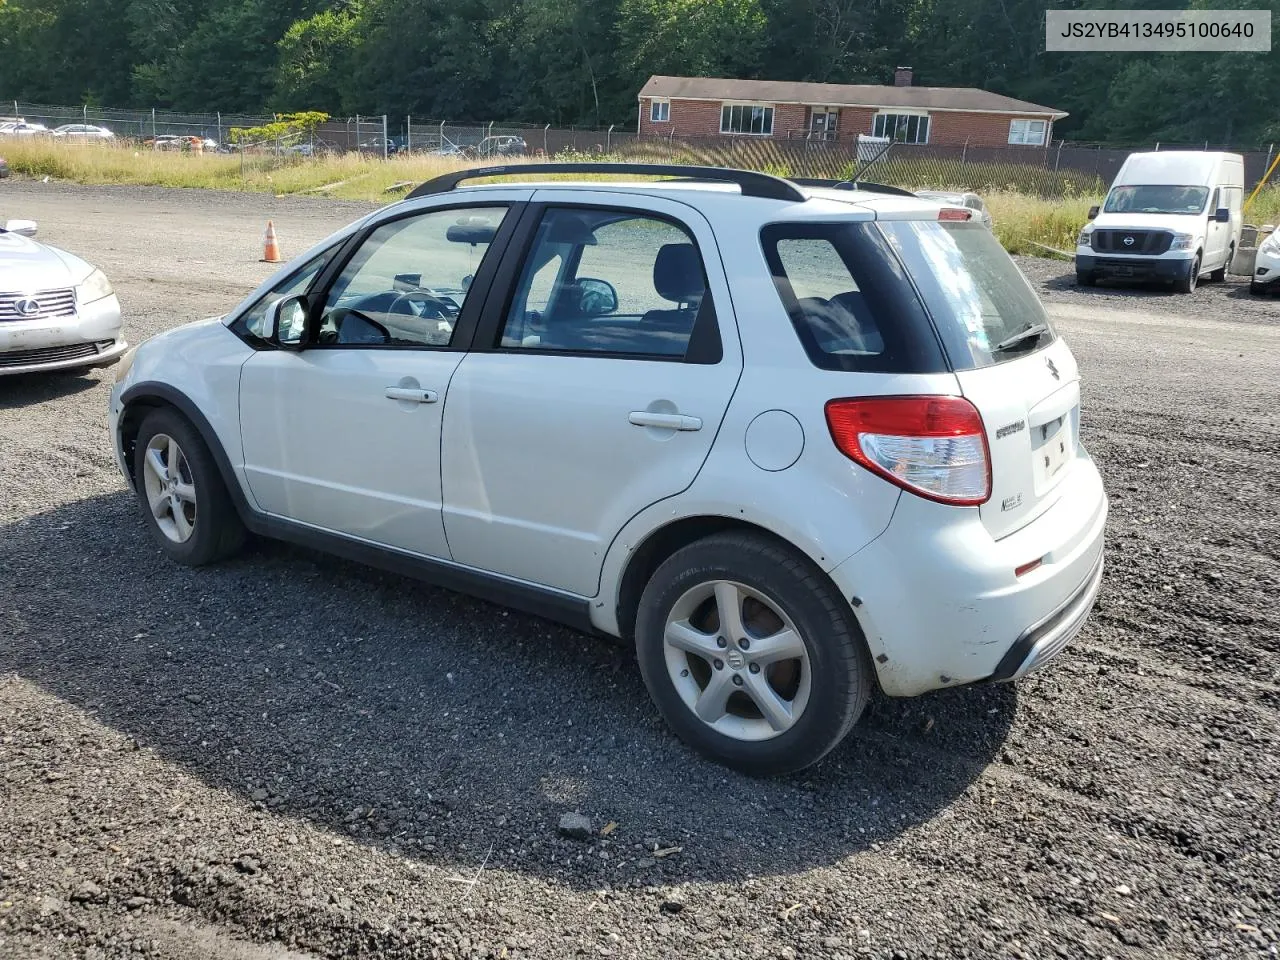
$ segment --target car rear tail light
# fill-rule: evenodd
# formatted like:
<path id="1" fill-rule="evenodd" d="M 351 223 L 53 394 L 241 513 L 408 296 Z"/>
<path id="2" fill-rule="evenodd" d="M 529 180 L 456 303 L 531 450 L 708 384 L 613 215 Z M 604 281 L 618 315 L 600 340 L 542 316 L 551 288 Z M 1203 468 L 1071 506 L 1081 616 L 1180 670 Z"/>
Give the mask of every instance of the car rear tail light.
<path id="1" fill-rule="evenodd" d="M 939 211 L 938 220 L 943 221 L 969 221 L 972 217 L 972 211 L 966 208 L 944 207 Z"/>
<path id="2" fill-rule="evenodd" d="M 898 396 L 831 400 L 825 405 L 826 419 L 837 449 L 860 465 L 908 491 L 928 499 L 952 505 L 980 505 L 991 495 L 991 469 L 985 429 L 979 411 L 965 398 L 940 396 Z"/>

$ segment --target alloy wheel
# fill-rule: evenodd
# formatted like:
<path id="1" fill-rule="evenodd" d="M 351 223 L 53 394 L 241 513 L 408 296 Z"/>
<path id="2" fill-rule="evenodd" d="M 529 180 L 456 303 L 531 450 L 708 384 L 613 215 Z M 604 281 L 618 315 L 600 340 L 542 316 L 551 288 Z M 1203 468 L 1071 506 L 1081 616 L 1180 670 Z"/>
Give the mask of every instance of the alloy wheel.
<path id="1" fill-rule="evenodd" d="M 156 433 L 148 442 L 143 459 L 144 488 L 152 516 L 161 532 L 171 541 L 179 544 L 187 542 L 194 533 L 197 516 L 197 496 L 189 462 L 177 441 L 166 433 Z"/>
<path id="2" fill-rule="evenodd" d="M 762 741 L 781 735 L 794 726 L 806 708 L 812 686 L 810 659 L 803 637 L 777 603 L 758 591 L 732 580 L 707 581 L 685 592 L 669 611 L 664 631 L 664 656 L 670 679 L 683 702 L 698 719 L 723 735 L 742 741 Z"/>

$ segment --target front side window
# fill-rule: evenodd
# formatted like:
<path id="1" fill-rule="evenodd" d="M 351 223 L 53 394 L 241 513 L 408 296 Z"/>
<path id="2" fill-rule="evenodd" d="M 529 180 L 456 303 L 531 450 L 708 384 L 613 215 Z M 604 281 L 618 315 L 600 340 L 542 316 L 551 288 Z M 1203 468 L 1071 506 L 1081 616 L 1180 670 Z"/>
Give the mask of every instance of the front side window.
<path id="1" fill-rule="evenodd" d="M 507 207 L 493 206 L 427 212 L 382 224 L 367 237 L 332 284 L 321 311 L 318 344 L 324 346 L 450 347 L 457 318 L 466 300 L 473 279 L 506 214 Z"/>
<path id="2" fill-rule="evenodd" d="M 928 143 L 929 117 L 925 115 L 881 113 L 874 118 L 873 133 L 877 137 L 886 137 L 893 141 L 912 144 Z"/>
<path id="3" fill-rule="evenodd" d="M 651 101 L 650 118 L 652 122 L 665 122 L 669 120 L 670 112 L 670 102 L 667 100 L 655 100 Z"/>
<path id="4" fill-rule="evenodd" d="M 1199 186 L 1130 185 L 1113 188 L 1105 201 L 1104 212 L 1111 213 L 1126 212 L 1152 214 L 1194 214 L 1203 212 L 1209 196 L 1208 187 Z"/>
<path id="5" fill-rule="evenodd" d="M 1020 119 L 1011 121 L 1008 143 L 1016 145 L 1031 145 L 1040 146 L 1044 145 L 1047 131 L 1047 121 L 1037 120 Z"/>
<path id="6" fill-rule="evenodd" d="M 267 325 L 267 312 L 273 304 L 286 297 L 296 296 L 305 293 L 333 252 L 331 248 L 311 259 L 279 285 L 261 298 L 235 321 L 232 329 L 264 339 L 269 338 L 272 332 Z"/>
<path id="7" fill-rule="evenodd" d="M 722 105 L 721 133 L 771 135 L 773 131 L 774 110 L 772 106 L 757 104 L 726 104 Z"/>
<path id="8" fill-rule="evenodd" d="M 510 349 L 632 356 L 678 360 L 686 358 L 698 325 L 715 327 L 702 259 L 692 235 L 679 224 L 654 216 L 622 210 L 550 208 L 539 225 L 498 345 Z"/>

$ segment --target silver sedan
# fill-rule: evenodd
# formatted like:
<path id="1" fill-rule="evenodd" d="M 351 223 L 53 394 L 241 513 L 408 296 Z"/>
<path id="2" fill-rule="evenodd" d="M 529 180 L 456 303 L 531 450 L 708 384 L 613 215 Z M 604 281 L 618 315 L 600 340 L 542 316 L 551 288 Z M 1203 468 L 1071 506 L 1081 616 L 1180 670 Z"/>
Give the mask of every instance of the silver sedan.
<path id="1" fill-rule="evenodd" d="M 120 304 L 106 276 L 84 260 L 62 250 L 34 241 L 38 226 L 34 221 L 12 220 L 0 223 L 0 375 L 61 370 L 78 371 L 115 364 L 128 347 L 122 333 Z"/>

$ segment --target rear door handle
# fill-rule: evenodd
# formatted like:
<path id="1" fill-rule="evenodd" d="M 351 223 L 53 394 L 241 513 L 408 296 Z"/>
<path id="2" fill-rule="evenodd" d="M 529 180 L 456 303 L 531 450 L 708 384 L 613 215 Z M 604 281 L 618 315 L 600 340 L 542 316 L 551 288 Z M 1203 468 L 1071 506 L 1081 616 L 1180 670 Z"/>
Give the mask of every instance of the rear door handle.
<path id="1" fill-rule="evenodd" d="M 412 388 L 393 386 L 385 388 L 385 395 L 388 399 L 421 403 L 436 403 L 439 398 L 436 392 L 419 388 Z"/>
<path id="2" fill-rule="evenodd" d="M 702 430 L 703 423 L 700 418 L 685 415 L 654 413 L 646 411 L 634 411 L 629 414 L 629 422 L 633 425 L 644 427 L 651 427 L 689 432 Z"/>

